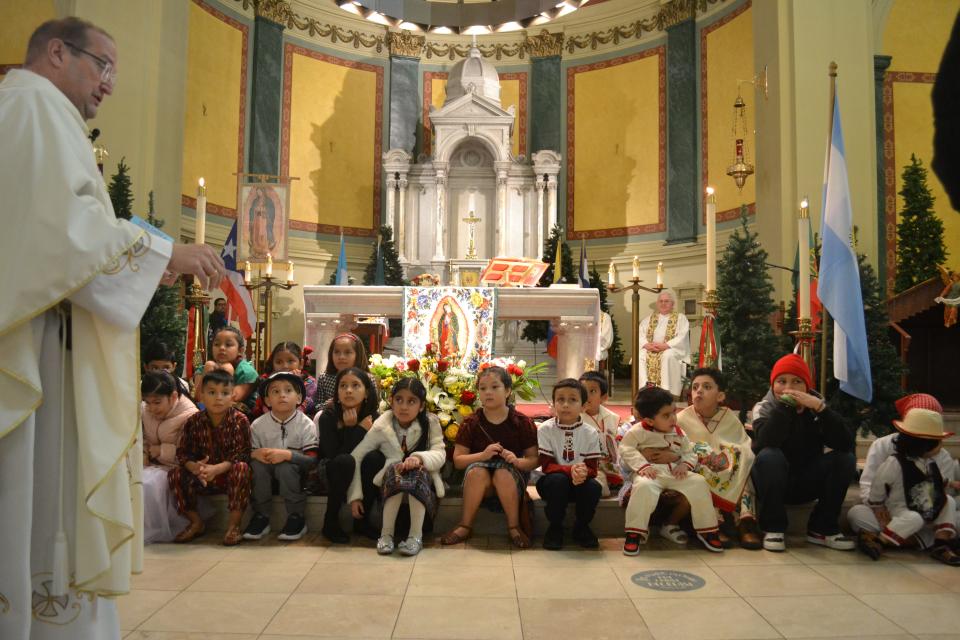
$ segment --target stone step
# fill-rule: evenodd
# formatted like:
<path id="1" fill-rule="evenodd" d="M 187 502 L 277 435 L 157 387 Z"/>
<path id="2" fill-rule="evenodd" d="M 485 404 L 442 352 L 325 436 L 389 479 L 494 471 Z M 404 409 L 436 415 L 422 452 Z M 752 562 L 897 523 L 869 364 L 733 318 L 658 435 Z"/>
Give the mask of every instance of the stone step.
<path id="1" fill-rule="evenodd" d="M 594 532 L 600 537 L 617 537 L 623 535 L 624 523 L 624 509 L 620 507 L 615 497 L 600 500 L 592 525 Z M 449 496 L 440 501 L 434 528 L 436 536 L 458 525 L 461 518 L 462 498 L 458 496 Z M 506 532 L 504 515 L 481 508 L 474 523 L 474 535 L 500 535 Z M 310 496 L 307 500 L 306 518 L 309 531 L 318 531 L 322 528 L 327 502 L 326 496 Z M 806 521 L 814 506 L 810 504 L 788 506 L 789 534 L 803 535 L 806 531 Z M 213 531 L 224 531 L 226 527 L 226 496 L 219 495 L 206 497 L 213 508 L 214 514 L 207 524 Z M 534 503 L 534 528 L 536 537 L 541 535 L 547 526 L 543 502 L 537 494 L 535 487 L 529 486 L 528 493 Z M 272 532 L 277 533 L 283 527 L 286 515 L 282 499 L 275 496 L 271 521 Z M 860 502 L 858 484 L 852 484 L 847 493 L 841 517 L 841 526 L 846 529 L 846 512 L 852 506 Z M 349 509 L 346 505 L 339 515 L 341 524 L 346 531 L 350 531 L 352 520 Z M 573 526 L 573 505 L 568 510 L 566 525 Z M 372 522 L 379 523 L 380 511 L 375 509 Z"/>

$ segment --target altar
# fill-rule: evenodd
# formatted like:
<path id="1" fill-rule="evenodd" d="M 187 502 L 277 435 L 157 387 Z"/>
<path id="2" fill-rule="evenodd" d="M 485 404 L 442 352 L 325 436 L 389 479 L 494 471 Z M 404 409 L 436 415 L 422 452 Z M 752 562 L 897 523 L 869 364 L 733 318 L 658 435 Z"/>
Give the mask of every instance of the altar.
<path id="1" fill-rule="evenodd" d="M 600 307 L 599 294 L 596 289 L 572 288 L 496 288 L 497 320 L 548 320 L 558 337 L 557 352 L 557 378 L 578 377 L 585 370 L 594 368 L 599 330 Z M 349 286 L 309 285 L 303 287 L 305 318 L 304 344 L 314 347 L 317 358 L 317 370 L 322 371 L 326 365 L 327 346 L 337 334 L 352 330 L 358 324 L 358 318 L 373 316 L 401 318 L 404 307 L 404 287 L 386 286 Z"/>

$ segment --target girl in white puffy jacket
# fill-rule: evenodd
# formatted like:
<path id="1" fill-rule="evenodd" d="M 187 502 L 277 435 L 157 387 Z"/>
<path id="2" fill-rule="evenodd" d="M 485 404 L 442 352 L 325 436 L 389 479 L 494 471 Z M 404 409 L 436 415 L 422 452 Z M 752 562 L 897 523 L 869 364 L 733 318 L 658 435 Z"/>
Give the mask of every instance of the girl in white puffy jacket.
<path id="1" fill-rule="evenodd" d="M 417 378 L 401 378 L 391 390 L 390 409 L 378 418 L 364 438 L 351 454 L 357 461 L 354 478 L 347 495 L 355 518 L 363 517 L 362 489 L 360 475 L 360 462 L 368 452 L 379 450 L 384 454 L 386 461 L 383 468 L 374 478 L 373 483 L 380 487 L 383 499 L 382 528 L 376 551 L 384 556 L 395 550 L 394 527 L 398 511 L 404 500 L 408 501 L 410 513 L 410 528 L 408 537 L 397 545 L 401 554 L 411 556 L 418 554 L 423 545 L 423 525 L 426 516 L 435 517 L 439 499 L 444 496 L 444 486 L 439 473 L 447 457 L 442 432 L 437 416 L 426 411 L 426 389 Z"/>

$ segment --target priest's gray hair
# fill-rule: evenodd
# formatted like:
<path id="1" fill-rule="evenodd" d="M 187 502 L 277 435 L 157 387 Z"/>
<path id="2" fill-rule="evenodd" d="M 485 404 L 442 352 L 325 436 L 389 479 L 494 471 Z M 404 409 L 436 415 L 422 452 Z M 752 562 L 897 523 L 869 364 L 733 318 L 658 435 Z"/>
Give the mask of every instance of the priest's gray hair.
<path id="1" fill-rule="evenodd" d="M 657 298 L 663 295 L 667 295 L 671 299 L 675 306 L 679 303 L 675 293 L 672 289 L 665 288 L 659 292 Z"/>
<path id="2" fill-rule="evenodd" d="M 112 40 L 114 39 L 108 32 L 90 22 L 73 16 L 63 18 L 49 20 L 40 25 L 33 33 L 29 40 L 24 64 L 29 65 L 42 57 L 46 50 L 48 43 L 53 39 L 59 39 L 85 49 L 89 43 L 88 33 L 92 30 L 98 32 Z"/>

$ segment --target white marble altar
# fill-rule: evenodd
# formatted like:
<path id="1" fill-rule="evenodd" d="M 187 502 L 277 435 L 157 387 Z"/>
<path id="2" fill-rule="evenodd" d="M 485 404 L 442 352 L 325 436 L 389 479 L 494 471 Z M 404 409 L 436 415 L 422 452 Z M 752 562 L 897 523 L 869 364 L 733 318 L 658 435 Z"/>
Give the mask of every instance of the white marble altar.
<path id="1" fill-rule="evenodd" d="M 385 223 L 394 227 L 398 250 L 409 278 L 423 272 L 438 273 L 445 283 L 452 282 L 453 269 L 450 260 L 467 258 L 467 227 L 461 220 L 469 213 L 471 196 L 475 204 L 474 213 L 482 220 L 477 224 L 476 245 L 478 258 L 485 260 L 499 256 L 541 258 L 543 242 L 557 218 L 557 176 L 560 170 L 561 155 L 549 149 L 532 154 L 532 161 L 511 155 L 514 108 L 502 109 L 498 73 L 474 45 L 468 57 L 451 67 L 446 88 L 445 105 L 430 110 L 434 144 L 431 156 L 416 159 L 403 149 L 391 149 L 382 156 L 387 188 Z"/>
<path id="2" fill-rule="evenodd" d="M 599 295 L 596 289 L 568 288 L 506 288 L 498 289 L 497 320 L 549 320 L 558 337 L 557 378 L 577 377 L 586 369 L 593 368 L 599 331 Z M 379 286 L 308 286 L 303 287 L 305 317 L 305 345 L 313 346 L 317 361 L 317 370 L 322 371 L 326 365 L 327 346 L 335 336 L 356 326 L 358 317 L 375 316 L 400 318 L 403 307 L 403 287 Z"/>

